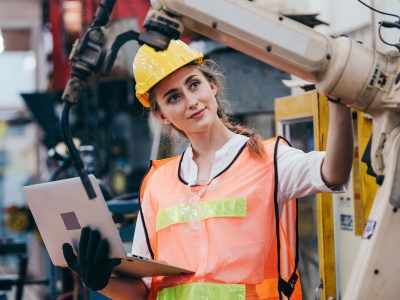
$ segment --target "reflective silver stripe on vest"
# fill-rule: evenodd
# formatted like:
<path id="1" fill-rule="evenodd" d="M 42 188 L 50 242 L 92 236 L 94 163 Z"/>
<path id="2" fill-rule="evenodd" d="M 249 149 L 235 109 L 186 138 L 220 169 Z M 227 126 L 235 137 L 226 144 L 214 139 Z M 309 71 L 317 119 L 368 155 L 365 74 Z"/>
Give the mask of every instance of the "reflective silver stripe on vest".
<path id="1" fill-rule="evenodd" d="M 247 199 L 243 197 L 238 198 L 228 198 L 211 200 L 199 203 L 198 205 L 192 204 L 177 205 L 162 209 L 158 212 L 157 216 L 156 231 L 163 229 L 175 224 L 192 222 L 195 221 L 219 217 L 247 217 Z M 198 216 L 194 221 L 193 216 Z"/>
<path id="2" fill-rule="evenodd" d="M 228 300 L 245 300 L 246 296 L 246 288 L 244 284 L 227 284 L 215 283 L 193 282 L 195 283 L 190 283 L 173 287 L 167 288 L 162 289 L 157 295 L 157 300 L 198 300 L 205 299 Z"/>

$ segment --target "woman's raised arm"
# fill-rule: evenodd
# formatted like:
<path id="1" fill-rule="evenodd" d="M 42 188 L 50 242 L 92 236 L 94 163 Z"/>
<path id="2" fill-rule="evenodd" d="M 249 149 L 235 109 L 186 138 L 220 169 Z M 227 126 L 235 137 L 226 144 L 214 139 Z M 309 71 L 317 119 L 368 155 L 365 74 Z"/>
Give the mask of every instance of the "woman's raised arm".
<path id="1" fill-rule="evenodd" d="M 353 129 L 351 109 L 343 105 L 330 102 L 329 105 L 330 114 L 329 129 L 327 143 L 326 155 L 321 168 L 321 174 L 324 181 L 328 187 L 343 185 L 348 181 L 352 166 L 354 146 L 353 141 Z"/>

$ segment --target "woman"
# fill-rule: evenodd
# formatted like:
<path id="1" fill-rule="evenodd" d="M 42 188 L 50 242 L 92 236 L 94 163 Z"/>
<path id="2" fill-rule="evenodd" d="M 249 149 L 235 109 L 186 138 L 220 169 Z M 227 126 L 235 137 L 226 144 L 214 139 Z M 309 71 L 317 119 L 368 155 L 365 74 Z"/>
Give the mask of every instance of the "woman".
<path id="1" fill-rule="evenodd" d="M 178 131 L 190 141 L 190 145 L 182 155 L 155 164 L 145 179 L 141 201 L 142 207 L 136 228 L 132 253 L 154 258 L 195 271 L 194 275 L 159 277 L 143 281 L 118 278 L 109 279 L 112 268 L 118 261 L 106 258 L 108 253 L 107 242 L 101 239 L 98 232 L 87 228 L 83 229 L 79 251 L 84 253 L 80 263 L 73 254 L 70 246 L 64 245 L 64 254 L 70 267 L 79 273 L 86 286 L 97 290 L 115 299 L 145 299 L 150 290 L 150 298 L 165 299 L 279 299 L 280 295 L 277 289 L 277 262 L 275 213 L 279 214 L 290 199 L 327 191 L 341 191 L 348 180 L 353 158 L 352 122 L 350 109 L 340 104 L 330 103 L 330 127 L 326 154 L 322 152 L 304 153 L 274 139 L 264 141 L 250 129 L 230 123 L 223 109 L 223 81 L 213 62 L 203 60 L 203 54 L 180 41 L 171 41 L 168 50 L 157 52 L 145 45 L 140 48 L 134 60 L 134 71 L 136 82 L 136 96 L 144 106 L 150 108 L 152 114 L 163 124 Z M 98 258 L 88 264 L 85 259 L 95 253 Z M 299 291 L 294 292 L 292 299 L 301 299 Z"/>

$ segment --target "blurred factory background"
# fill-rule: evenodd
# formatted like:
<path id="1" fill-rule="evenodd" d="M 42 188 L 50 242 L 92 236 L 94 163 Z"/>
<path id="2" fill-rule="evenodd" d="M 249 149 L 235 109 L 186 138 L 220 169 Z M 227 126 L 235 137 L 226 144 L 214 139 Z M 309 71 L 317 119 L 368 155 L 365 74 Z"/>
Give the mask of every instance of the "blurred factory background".
<path id="1" fill-rule="evenodd" d="M 65 270 L 59 270 L 52 267 L 25 203 L 21 189 L 25 185 L 76 176 L 62 144 L 58 120 L 61 104 L 61 95 L 69 76 L 68 55 L 74 42 L 86 29 L 98 4 L 98 0 L 0 0 L 0 247 L 0 274 L 20 276 L 22 271 L 28 284 L 11 282 L 9 291 L 5 282 L 2 287 L 0 275 L 0 299 L 14 299 L 23 287 L 23 299 L 96 299 L 96 295 L 80 294 L 74 286 L 75 278 Z M 79 102 L 72 111 L 71 122 L 72 133 L 77 140 L 87 168 L 101 180 L 107 200 L 117 198 L 134 199 L 142 177 L 147 168 L 149 159 L 164 157 L 180 151 L 184 145 L 184 141 L 169 139 L 158 124 L 151 119 L 135 98 L 131 64 L 139 45 L 132 42 L 123 46 L 110 77 L 104 78 L 99 76 L 91 79 Z M 225 71 L 232 111 L 236 118 L 254 128 L 265 138 L 276 135 L 274 99 L 305 93 L 298 86 L 296 79 L 291 76 L 226 47 L 195 35 L 192 40 L 209 57 L 217 61 Z M 389 51 L 389 47 L 380 42 L 377 33 L 378 23 L 382 18 L 354 0 L 323 1 L 319 0 L 254 0 L 255 5 L 286 15 L 329 35 L 346 35 L 381 51 Z M 150 4 L 150 0 L 117 0 L 107 32 L 107 47 L 111 45 L 117 35 L 130 29 L 140 30 Z M 302 253 L 306 260 L 304 282 L 310 293 L 303 299 L 311 299 L 320 281 L 317 250 L 317 233 L 312 229 L 304 228 L 312 231 L 308 239 L 310 248 Z M 122 205 L 115 215 L 116 222 L 127 229 L 123 240 L 129 244 L 132 237 L 135 214 L 133 206 L 125 211 Z M 381 10 L 393 12 L 399 11 L 399 2 L 394 0 L 365 1 Z M 299 133 L 306 140 L 312 135 L 312 126 L 298 127 Z M 383 33 L 388 41 L 397 42 L 399 37 L 388 29 Z M 304 207 L 305 213 L 311 211 L 313 217 L 317 213 L 315 206 L 311 200 L 309 207 Z M 337 280 L 335 288 L 340 291 L 340 280 Z M 306 150 L 314 146 L 304 143 Z M 24 274 L 24 262 L 28 266 Z M 7 253 L 16 255 L 2 256 Z"/>

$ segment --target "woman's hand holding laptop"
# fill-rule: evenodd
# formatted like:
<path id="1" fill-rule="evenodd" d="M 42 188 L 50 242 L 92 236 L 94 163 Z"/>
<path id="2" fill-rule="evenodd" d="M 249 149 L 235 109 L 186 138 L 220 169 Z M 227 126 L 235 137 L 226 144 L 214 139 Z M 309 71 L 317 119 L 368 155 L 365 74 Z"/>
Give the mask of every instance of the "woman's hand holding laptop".
<path id="1" fill-rule="evenodd" d="M 121 263 L 121 258 L 108 258 L 109 252 L 109 244 L 106 239 L 102 239 L 98 230 L 91 230 L 89 226 L 82 228 L 79 244 L 78 255 L 74 255 L 73 247 L 68 243 L 64 243 L 62 248 L 64 257 L 68 265 L 68 267 L 77 273 L 86 287 L 92 290 L 100 290 L 107 286 L 113 268 Z"/>

